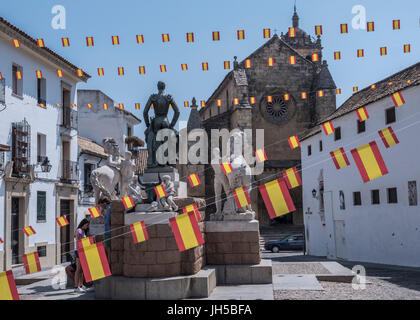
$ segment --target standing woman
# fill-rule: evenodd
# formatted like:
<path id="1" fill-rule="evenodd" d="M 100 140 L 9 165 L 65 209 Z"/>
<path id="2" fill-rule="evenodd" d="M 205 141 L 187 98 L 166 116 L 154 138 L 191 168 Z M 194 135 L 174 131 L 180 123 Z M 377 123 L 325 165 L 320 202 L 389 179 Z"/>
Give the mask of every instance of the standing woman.
<path id="1" fill-rule="evenodd" d="M 76 246 L 75 257 L 76 262 L 75 283 L 75 287 L 74 291 L 79 292 L 86 292 L 87 288 L 83 286 L 83 273 L 78 253 L 79 245 L 79 240 L 86 238 L 89 234 L 89 221 L 85 218 L 79 223 L 78 227 L 75 232 L 74 238 L 76 242 Z"/>

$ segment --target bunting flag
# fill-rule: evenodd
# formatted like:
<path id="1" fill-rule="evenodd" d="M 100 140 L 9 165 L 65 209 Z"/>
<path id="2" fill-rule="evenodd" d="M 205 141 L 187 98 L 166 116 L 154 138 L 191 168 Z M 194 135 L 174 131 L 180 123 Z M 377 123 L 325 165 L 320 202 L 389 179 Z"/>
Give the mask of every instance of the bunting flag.
<path id="1" fill-rule="evenodd" d="M 356 112 L 360 122 L 362 122 L 368 119 L 369 117 L 366 107 L 362 107 L 358 109 L 357 110 Z"/>
<path id="2" fill-rule="evenodd" d="M 184 107 L 189 107 L 189 101 L 184 101 Z"/>
<path id="3" fill-rule="evenodd" d="M 257 159 L 257 162 L 260 163 L 268 160 L 267 156 L 264 149 L 259 149 L 255 151 L 255 155 Z"/>
<path id="4" fill-rule="evenodd" d="M 353 92 L 358 92 L 358 87 L 356 86 L 353 87 Z"/>
<path id="5" fill-rule="evenodd" d="M 371 89 L 375 89 L 376 88 L 376 84 L 372 84 L 370 87 Z"/>
<path id="6" fill-rule="evenodd" d="M 56 106 L 59 107 L 62 105 L 58 103 L 57 102 Z"/>
<path id="7" fill-rule="evenodd" d="M 160 65 L 160 72 L 166 72 L 167 70 L 166 65 Z"/>
<path id="8" fill-rule="evenodd" d="M 102 68 L 97 68 L 98 76 L 104 76 L 104 69 Z"/>
<path id="9" fill-rule="evenodd" d="M 271 30 L 269 28 L 265 28 L 264 30 L 263 28 L 263 37 L 264 39 L 272 37 L 271 36 Z"/>
<path id="10" fill-rule="evenodd" d="M 96 218 L 102 216 L 100 211 L 99 207 L 95 206 L 96 207 L 92 207 L 88 209 L 89 212 L 92 218 Z"/>
<path id="11" fill-rule="evenodd" d="M 183 71 L 187 71 L 188 69 L 188 68 L 187 64 L 181 64 L 181 70 Z"/>
<path id="12" fill-rule="evenodd" d="M 201 100 L 200 103 L 201 107 L 204 108 L 206 104 L 205 100 Z"/>
<path id="13" fill-rule="evenodd" d="M 292 37 L 296 37 L 296 28 L 293 27 L 289 27 L 288 36 L 292 38 Z"/>
<path id="14" fill-rule="evenodd" d="M 170 224 L 179 250 L 181 252 L 198 246 L 204 244 L 204 240 L 199 227 L 196 216 L 193 212 L 188 212 L 169 219 Z"/>
<path id="15" fill-rule="evenodd" d="M 92 104 L 87 104 L 87 106 L 90 110 L 92 108 Z"/>
<path id="16" fill-rule="evenodd" d="M 63 77 L 63 71 L 61 69 L 57 69 L 56 72 L 58 77 L 61 78 Z"/>
<path id="17" fill-rule="evenodd" d="M 197 221 L 198 222 L 202 221 L 202 218 L 200 214 L 196 203 L 193 204 L 189 205 L 188 205 L 182 209 L 183 213 L 186 213 L 193 212 L 196 217 Z"/>
<path id="18" fill-rule="evenodd" d="M 13 45 L 15 48 L 19 48 L 21 45 L 20 46 L 20 41 L 17 39 L 13 39 L 12 41 Z"/>
<path id="19" fill-rule="evenodd" d="M 77 75 L 80 77 L 84 76 L 83 75 L 83 70 L 81 69 L 77 69 Z"/>
<path id="20" fill-rule="evenodd" d="M 234 98 L 233 101 L 233 102 L 235 106 L 239 104 L 239 99 L 238 98 Z"/>
<path id="21" fill-rule="evenodd" d="M 375 141 L 369 143 L 355 149 L 351 150 L 352 155 L 355 161 L 364 183 L 368 182 L 384 175 L 388 173 L 388 170 L 385 164 L 381 154 Z"/>
<path id="22" fill-rule="evenodd" d="M 230 69 L 230 61 L 224 61 L 224 69 Z"/>
<path id="23" fill-rule="evenodd" d="M 322 25 L 319 25 L 315 26 L 315 33 L 318 37 L 318 35 L 322 35 L 323 33 Z"/>
<path id="24" fill-rule="evenodd" d="M 106 110 L 108 110 L 108 104 L 106 103 L 103 104 L 103 109 Z"/>
<path id="25" fill-rule="evenodd" d="M 342 92 L 340 88 L 337 88 L 336 90 L 336 94 L 341 94 Z"/>
<path id="26" fill-rule="evenodd" d="M 315 53 L 313 54 L 312 55 L 312 61 L 314 62 L 318 62 L 319 60 L 319 54 Z"/>
<path id="27" fill-rule="evenodd" d="M 307 93 L 306 92 L 302 92 L 301 94 L 301 98 L 303 99 L 307 99 Z"/>
<path id="28" fill-rule="evenodd" d="M 237 30 L 237 38 L 238 40 L 242 40 L 245 39 L 245 31 L 243 30 Z"/>
<path id="29" fill-rule="evenodd" d="M 290 56 L 289 59 L 289 64 L 294 65 L 296 64 L 296 56 Z"/>
<path id="30" fill-rule="evenodd" d="M 284 98 L 285 101 L 289 101 L 290 99 L 290 94 L 284 94 L 283 98 Z"/>
<path id="31" fill-rule="evenodd" d="M 212 34 L 213 41 L 219 41 L 220 39 L 220 32 L 218 31 L 213 31 Z"/>
<path id="32" fill-rule="evenodd" d="M 2 238 L 0 236 L 0 244 L 3 244 L 4 242 Z"/>
<path id="33" fill-rule="evenodd" d="M 145 66 L 139 66 L 139 74 L 141 74 L 141 75 L 146 73 L 145 68 Z"/>
<path id="34" fill-rule="evenodd" d="M 124 104 L 123 103 L 119 103 L 118 107 L 119 105 L 119 110 L 124 110 Z"/>
<path id="35" fill-rule="evenodd" d="M 341 60 L 341 52 L 340 51 L 336 51 L 335 53 L 334 51 L 334 60 Z"/>
<path id="36" fill-rule="evenodd" d="M 404 48 L 404 53 L 410 53 L 411 51 L 411 45 L 409 44 L 405 44 L 403 48 Z"/>
<path id="37" fill-rule="evenodd" d="M 36 70 L 36 77 L 37 79 L 41 79 L 42 77 L 42 71 L 40 70 Z"/>
<path id="38" fill-rule="evenodd" d="M 246 59 L 245 62 L 245 68 L 251 68 L 252 66 L 251 59 Z"/>
<path id="39" fill-rule="evenodd" d="M 45 43 L 43 39 L 41 38 L 40 38 L 35 41 L 37 41 L 37 45 L 40 49 L 41 48 L 45 47 Z"/>
<path id="40" fill-rule="evenodd" d="M 75 108 L 76 107 L 78 106 L 75 104 L 70 105 Z"/>
<path id="41" fill-rule="evenodd" d="M 20 71 L 16 71 L 16 78 L 18 79 L 22 79 L 23 77 L 22 72 Z"/>
<path id="42" fill-rule="evenodd" d="M 399 30 L 400 28 L 400 20 L 393 20 L 393 30 Z"/>
<path id="43" fill-rule="evenodd" d="M 61 39 L 62 41 L 62 46 L 65 47 L 69 47 L 70 45 L 69 38 L 63 38 Z"/>
<path id="44" fill-rule="evenodd" d="M 119 37 L 120 36 L 112 36 L 112 45 L 118 45 L 120 44 Z"/>
<path id="45" fill-rule="evenodd" d="M 272 96 L 267 96 L 267 101 L 268 103 L 272 103 L 273 99 Z"/>
<path id="46" fill-rule="evenodd" d="M 399 141 L 394 132 L 392 128 L 390 126 L 386 128 L 378 131 L 379 134 L 386 148 L 389 148 L 399 143 Z"/>
<path id="47" fill-rule="evenodd" d="M 317 93 L 318 97 L 324 97 L 324 91 L 322 90 L 318 90 Z"/>
<path id="48" fill-rule="evenodd" d="M 267 65 L 271 67 L 274 65 L 274 59 L 271 57 L 270 56 L 267 60 Z"/>
<path id="49" fill-rule="evenodd" d="M 290 147 L 292 150 L 300 146 L 300 144 L 299 140 L 297 136 L 292 136 L 288 138 L 288 140 Z"/>
<path id="50" fill-rule="evenodd" d="M 143 242 L 149 239 L 148 233 L 145 225 L 144 221 L 140 221 L 133 224 L 130 224 L 130 229 L 134 243 L 136 244 L 142 242 Z"/>
<path id="51" fill-rule="evenodd" d="M 144 43 L 144 36 L 142 35 L 136 35 L 136 40 L 138 44 Z"/>
<path id="52" fill-rule="evenodd" d="M 86 43 L 87 47 L 91 47 L 91 46 L 93 47 L 94 46 L 94 42 L 93 37 L 86 37 Z"/>
<path id="53" fill-rule="evenodd" d="M 209 70 L 208 63 L 207 62 L 203 62 L 202 65 L 202 70 L 204 71 L 208 71 Z"/>
<path id="54" fill-rule="evenodd" d="M 0 71 L 0 80 L 3 79 L 2 73 Z"/>
<path id="55" fill-rule="evenodd" d="M 0 300 L 19 300 L 19 297 L 12 270 L 8 270 L 8 271 L 0 273 Z"/>
<path id="56" fill-rule="evenodd" d="M 225 175 L 227 175 L 233 171 L 233 169 L 231 165 L 231 163 L 223 162 L 225 163 L 221 163 L 221 167 L 223 172 L 224 172 Z"/>
<path id="57" fill-rule="evenodd" d="M 331 121 L 327 122 L 322 124 L 322 125 L 324 132 L 327 136 L 333 133 L 334 133 L 335 129 Z"/>
<path id="58" fill-rule="evenodd" d="M 337 170 L 346 167 L 350 165 L 350 163 L 346 154 L 343 148 L 339 148 L 339 149 L 330 152 L 331 157 L 335 165 Z"/>
<path id="59" fill-rule="evenodd" d="M 364 57 L 364 49 L 358 49 L 357 52 L 357 57 L 359 58 Z"/>
<path id="60" fill-rule="evenodd" d="M 250 97 L 250 104 L 255 104 L 256 102 L 256 98 L 254 97 Z"/>
<path id="61" fill-rule="evenodd" d="M 217 99 L 217 106 L 220 107 L 222 106 L 222 100 L 221 99 Z"/>
<path id="62" fill-rule="evenodd" d="M 170 41 L 169 36 L 169 34 L 162 34 L 162 42 L 165 42 L 163 43 L 168 42 Z"/>
<path id="63" fill-rule="evenodd" d="M 187 43 L 194 42 L 194 33 L 186 33 L 186 37 Z"/>
<path id="64" fill-rule="evenodd" d="M 124 75 L 124 67 L 118 67 L 118 75 L 121 75 L 119 76 Z"/>
<path id="65" fill-rule="evenodd" d="M 195 174 L 190 174 L 188 177 L 189 182 L 191 186 L 192 187 L 193 187 L 197 186 L 201 184 L 201 182 L 197 173 L 193 173 Z"/>
<path id="66" fill-rule="evenodd" d="M 111 273 L 108 262 L 102 242 L 100 242 L 86 247 L 82 247 L 78 249 L 78 253 L 84 276 L 86 282 L 91 282 L 111 275 Z"/>
<path id="67" fill-rule="evenodd" d="M 387 83 L 389 86 L 393 84 L 393 82 L 389 82 Z"/>
<path id="68" fill-rule="evenodd" d="M 154 190 L 156 194 L 158 199 L 161 199 L 163 197 L 167 197 L 167 193 L 163 185 L 159 185 L 154 187 Z"/>
<path id="69" fill-rule="evenodd" d="M 263 198 L 266 207 L 269 215 L 271 219 L 287 214 L 296 210 L 285 182 L 282 178 L 277 179 L 259 186 L 260 193 Z"/>
<path id="70" fill-rule="evenodd" d="M 302 185 L 302 181 L 296 167 L 295 167 L 285 170 L 282 171 L 282 175 L 289 189 L 292 189 L 298 187 Z"/>
<path id="71" fill-rule="evenodd" d="M 375 30 L 374 26 L 374 22 L 367 22 L 367 32 L 373 32 Z"/>
<path id="72" fill-rule="evenodd" d="M 405 104 L 405 101 L 401 92 L 397 92 L 397 93 L 392 94 L 392 96 L 391 96 L 394 103 L 395 107 L 399 107 Z"/>
<path id="73" fill-rule="evenodd" d="M 88 247 L 94 244 L 95 243 L 94 238 L 93 236 L 89 236 L 78 240 L 77 243 L 77 248 L 83 248 Z"/>
<path id="74" fill-rule="evenodd" d="M 56 218 L 56 220 L 57 222 L 60 227 L 63 227 L 69 225 L 69 222 L 65 216 L 60 216 L 62 217 Z"/>
<path id="75" fill-rule="evenodd" d="M 46 108 L 46 105 L 42 103 L 39 103 L 39 106 L 43 108 Z"/>
<path id="76" fill-rule="evenodd" d="M 135 205 L 133 198 L 131 196 L 127 196 L 122 198 L 123 206 L 124 204 L 125 210 L 127 210 L 133 208 Z"/>
<path id="77" fill-rule="evenodd" d="M 235 203 L 238 208 L 242 208 L 247 206 L 251 204 L 251 200 L 247 189 L 243 186 L 241 187 L 236 189 L 232 191 L 234 197 Z"/>
<path id="78" fill-rule="evenodd" d="M 23 255 L 24 266 L 26 274 L 30 274 L 35 273 L 41 271 L 41 268 L 39 259 L 39 255 L 37 251 L 31 253 Z"/>
<path id="79" fill-rule="evenodd" d="M 341 24 L 340 26 L 340 30 L 341 34 L 347 34 L 348 32 L 348 25 L 346 24 Z"/>
<path id="80" fill-rule="evenodd" d="M 380 50 L 380 55 L 382 56 L 387 55 L 387 47 L 381 47 Z"/>
<path id="81" fill-rule="evenodd" d="M 33 235 L 36 234 L 35 230 L 31 227 L 33 226 L 30 226 L 26 227 L 22 228 L 22 229 L 26 236 L 28 236 L 28 237 Z"/>
<path id="82" fill-rule="evenodd" d="M 135 103 L 135 110 L 139 110 L 140 108 L 140 103 Z"/>

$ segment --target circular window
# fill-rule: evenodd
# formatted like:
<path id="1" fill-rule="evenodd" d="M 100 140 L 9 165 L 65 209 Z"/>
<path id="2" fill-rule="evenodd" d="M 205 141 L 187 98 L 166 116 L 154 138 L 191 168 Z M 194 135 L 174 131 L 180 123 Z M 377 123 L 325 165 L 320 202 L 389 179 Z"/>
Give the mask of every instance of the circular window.
<path id="1" fill-rule="evenodd" d="M 269 119 L 275 122 L 280 122 L 284 121 L 288 119 L 288 107 L 285 101 L 279 96 L 273 96 L 271 102 L 266 102 L 266 113 Z"/>

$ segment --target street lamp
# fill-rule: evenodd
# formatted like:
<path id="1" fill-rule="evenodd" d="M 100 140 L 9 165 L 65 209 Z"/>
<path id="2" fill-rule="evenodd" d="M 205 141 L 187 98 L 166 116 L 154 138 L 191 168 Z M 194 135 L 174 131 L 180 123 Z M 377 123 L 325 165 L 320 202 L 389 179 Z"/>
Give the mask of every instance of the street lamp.
<path id="1" fill-rule="evenodd" d="M 47 173 L 51 171 L 52 166 L 49 161 L 48 157 L 45 157 L 43 161 L 40 166 L 41 166 L 41 169 L 43 173 Z"/>

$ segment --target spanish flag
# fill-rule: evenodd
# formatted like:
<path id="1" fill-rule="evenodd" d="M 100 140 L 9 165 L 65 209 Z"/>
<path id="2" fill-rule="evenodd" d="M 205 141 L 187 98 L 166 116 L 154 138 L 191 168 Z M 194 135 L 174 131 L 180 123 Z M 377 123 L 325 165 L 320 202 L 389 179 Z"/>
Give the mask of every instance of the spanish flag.
<path id="1" fill-rule="evenodd" d="M 369 117 L 366 107 L 362 107 L 358 109 L 357 110 L 356 112 L 360 122 L 362 122 L 368 119 Z"/>
<path id="2" fill-rule="evenodd" d="M 19 300 L 19 297 L 14 278 L 12 270 L 8 270 L 8 271 L 0 273 L 0 300 Z"/>
<path id="3" fill-rule="evenodd" d="M 136 244 L 142 242 L 143 242 L 149 239 L 148 233 L 145 225 L 144 221 L 140 221 L 130 225 L 130 229 L 134 243 Z"/>
<path id="4" fill-rule="evenodd" d="M 267 60 L 267 65 L 271 67 L 274 65 L 274 59 L 271 57 L 270 56 Z"/>
<path id="5" fill-rule="evenodd" d="M 198 208 L 196 203 L 188 205 L 182 209 L 182 212 L 185 213 L 193 212 L 196 217 L 198 223 L 199 222 L 203 219 L 202 218 L 200 214 Z"/>
<path id="6" fill-rule="evenodd" d="M 296 29 L 293 27 L 289 27 L 288 36 L 291 37 L 296 37 Z"/>
<path id="7" fill-rule="evenodd" d="M 290 56 L 289 59 L 289 64 L 294 65 L 296 64 L 296 56 Z"/>
<path id="8" fill-rule="evenodd" d="M 104 76 L 104 69 L 102 68 L 98 68 L 97 71 L 99 76 Z"/>
<path id="9" fill-rule="evenodd" d="M 86 282 L 91 282 L 111 275 L 111 273 L 108 262 L 102 242 L 97 243 L 89 246 L 79 248 L 78 251 L 80 261 L 85 279 Z"/>
<path id="10" fill-rule="evenodd" d="M 289 189 L 292 189 L 298 187 L 302 185 L 302 181 L 300 177 L 296 167 L 291 168 L 286 170 L 283 170 L 282 173 L 284 179 Z"/>
<path id="11" fill-rule="evenodd" d="M 358 58 L 363 57 L 364 57 L 364 49 L 358 49 L 357 52 L 357 56 Z"/>
<path id="12" fill-rule="evenodd" d="M 270 217 L 272 219 L 286 214 L 292 212 L 296 210 L 285 182 L 283 178 L 278 179 L 259 186 L 259 189 Z"/>
<path id="13" fill-rule="evenodd" d="M 145 74 L 146 73 L 145 70 L 145 66 L 139 66 L 139 74 Z"/>
<path id="14" fill-rule="evenodd" d="M 162 34 L 162 42 L 169 42 L 170 41 L 169 34 Z"/>
<path id="15" fill-rule="evenodd" d="M 251 59 L 246 59 L 245 62 L 245 68 L 251 68 L 252 66 Z"/>
<path id="16" fill-rule="evenodd" d="M 43 39 L 41 38 L 40 38 L 36 40 L 37 42 L 37 46 L 41 48 L 44 47 L 45 47 L 45 43 Z"/>
<path id="17" fill-rule="evenodd" d="M 92 104 L 87 104 L 87 106 L 90 110 L 92 108 Z"/>
<path id="18" fill-rule="evenodd" d="M 118 67 L 118 75 L 121 75 L 119 76 L 124 75 L 124 67 Z"/>
<path id="19" fill-rule="evenodd" d="M 405 101 L 401 92 L 397 92 L 397 93 L 392 94 L 392 99 L 394 103 L 395 106 L 398 107 L 399 107 L 405 104 Z"/>
<path id="20" fill-rule="evenodd" d="M 221 164 L 222 171 L 223 171 L 225 175 L 226 175 L 232 172 L 233 170 L 233 169 L 230 163 L 225 162 Z"/>
<path id="21" fill-rule="evenodd" d="M 379 134 L 386 148 L 389 148 L 399 143 L 399 141 L 394 132 L 392 128 L 390 126 L 386 128 L 378 131 Z"/>
<path id="22" fill-rule="evenodd" d="M 86 37 L 86 43 L 87 47 L 89 47 L 94 46 L 94 42 L 93 37 Z"/>
<path id="23" fill-rule="evenodd" d="M 98 207 L 92 207 L 88 209 L 89 212 L 92 218 L 96 218 L 101 216 L 101 213 Z"/>
<path id="24" fill-rule="evenodd" d="M 271 36 L 271 30 L 269 28 L 265 28 L 264 30 L 263 28 L 263 37 L 264 39 L 272 37 Z"/>
<path id="25" fill-rule="evenodd" d="M 190 174 L 188 177 L 189 182 L 191 186 L 192 187 L 193 187 L 197 186 L 201 184 L 199 177 L 197 173 L 193 173 L 195 174 Z"/>
<path id="26" fill-rule="evenodd" d="M 336 51 L 335 53 L 334 51 L 334 60 L 341 60 L 341 52 L 340 51 Z"/>
<path id="27" fill-rule="evenodd" d="M 138 44 L 143 43 L 144 43 L 144 36 L 142 35 L 136 35 L 136 40 Z"/>
<path id="28" fill-rule="evenodd" d="M 290 94 L 284 94 L 284 99 L 285 101 L 289 101 L 290 99 Z"/>
<path id="29" fill-rule="evenodd" d="M 80 77 L 84 76 L 83 75 L 83 70 L 81 69 L 77 69 L 77 75 Z"/>
<path id="30" fill-rule="evenodd" d="M 339 148 L 339 149 L 330 152 L 331 157 L 335 165 L 337 170 L 346 167 L 350 165 L 350 163 L 345 152 L 343 148 Z"/>
<path id="31" fill-rule="evenodd" d="M 255 104 L 256 100 L 255 97 L 250 97 L 250 104 Z"/>
<path id="32" fill-rule="evenodd" d="M 400 20 L 393 20 L 393 30 L 399 30 L 400 28 Z"/>
<path id="33" fill-rule="evenodd" d="M 238 98 L 234 98 L 233 103 L 234 101 L 234 105 L 238 105 L 239 103 L 239 99 Z"/>
<path id="34" fill-rule="evenodd" d="M 374 22 L 367 22 L 367 32 L 373 32 L 375 30 L 374 26 Z"/>
<path id="35" fill-rule="evenodd" d="M 57 102 L 56 106 L 59 107 L 62 105 L 58 103 Z"/>
<path id="36" fill-rule="evenodd" d="M 22 228 L 23 231 L 28 237 L 33 235 L 36 234 L 35 230 L 31 227 L 33 226 L 30 226 Z"/>
<path id="37" fill-rule="evenodd" d="M 154 190 L 158 199 L 162 199 L 160 198 L 165 197 L 167 196 L 167 193 L 163 185 L 159 185 L 154 187 Z"/>
<path id="38" fill-rule="evenodd" d="M 3 244 L 4 242 L 2 238 L 0 236 L 0 244 Z"/>
<path id="39" fill-rule="evenodd" d="M 39 259 L 39 255 L 37 251 L 27 254 L 24 254 L 23 257 L 24 265 L 26 274 L 30 274 L 35 273 L 41 271 L 41 268 Z"/>
<path id="40" fill-rule="evenodd" d="M 67 47 L 70 46 L 69 38 L 66 37 L 61 39 L 62 41 L 62 45 L 63 47 Z"/>
<path id="41" fill-rule="evenodd" d="M 380 50 L 380 55 L 382 56 L 387 55 L 387 47 L 381 47 Z"/>
<path id="42" fill-rule="evenodd" d="M 230 69 L 230 61 L 224 61 L 224 69 Z"/>
<path id="43" fill-rule="evenodd" d="M 160 71 L 162 72 L 166 72 L 167 70 L 166 65 L 160 65 Z"/>
<path id="44" fill-rule="evenodd" d="M 238 40 L 242 40 L 245 39 L 245 34 L 244 30 L 237 30 L 237 36 Z"/>
<path id="45" fill-rule="evenodd" d="M 307 99 L 307 93 L 306 92 L 302 92 L 301 94 L 301 98 L 303 99 Z"/>
<path id="46" fill-rule="evenodd" d="M 77 248 L 82 248 L 89 247 L 89 246 L 94 244 L 95 243 L 94 238 L 93 236 L 89 236 L 78 240 L 77 243 Z"/>
<path id="47" fill-rule="evenodd" d="M 57 69 L 56 71 L 57 75 L 59 78 L 63 77 L 63 71 L 61 69 Z"/>
<path id="48" fill-rule="evenodd" d="M 189 101 L 184 101 L 184 107 L 189 107 Z"/>
<path id="49" fill-rule="evenodd" d="M 339 88 L 336 89 L 336 94 L 341 94 L 341 89 Z"/>
<path id="50" fill-rule="evenodd" d="M 20 41 L 17 39 L 13 39 L 12 41 L 13 45 L 15 48 L 19 48 L 20 46 Z"/>
<path id="51" fill-rule="evenodd" d="M 188 70 L 188 68 L 187 64 L 181 64 L 181 70 L 184 71 Z"/>
<path id="52" fill-rule="evenodd" d="M 213 41 L 219 41 L 220 39 L 220 32 L 218 31 L 213 31 L 212 34 Z"/>
<path id="53" fill-rule="evenodd" d="M 133 208 L 135 205 L 135 204 L 132 197 L 130 196 L 125 196 L 127 197 L 123 197 L 122 200 L 124 206 L 126 210 Z"/>
<path id="54" fill-rule="evenodd" d="M 341 24 L 340 26 L 340 30 L 341 34 L 345 34 L 348 33 L 348 25 L 346 24 Z"/>
<path id="55" fill-rule="evenodd" d="M 208 69 L 208 63 L 207 62 L 203 62 L 202 65 L 202 70 L 204 71 L 208 71 L 209 67 Z"/>
<path id="56" fill-rule="evenodd" d="M 186 35 L 187 43 L 192 42 L 194 42 L 194 33 L 186 33 Z"/>
<path id="57" fill-rule="evenodd" d="M 108 104 L 106 103 L 103 104 L 103 109 L 106 110 L 108 110 Z"/>
<path id="58" fill-rule="evenodd" d="M 272 96 L 267 96 L 267 101 L 268 103 L 272 103 L 273 99 Z"/>
<path id="59" fill-rule="evenodd" d="M 292 136 L 288 138 L 288 140 L 290 147 L 292 150 L 300 146 L 300 144 L 299 140 L 297 136 Z"/>
<path id="60" fill-rule="evenodd" d="M 196 216 L 193 212 L 188 212 L 169 219 L 170 224 L 179 250 L 181 252 L 198 246 L 204 244 L 204 240 L 199 227 Z"/>
<path id="61" fill-rule="evenodd" d="M 322 25 L 319 25 L 315 26 L 315 33 L 318 37 L 318 35 L 322 35 L 323 33 Z"/>
<path id="62" fill-rule="evenodd" d="M 366 144 L 358 148 L 351 150 L 352 155 L 355 161 L 361 175 L 364 183 L 368 182 L 384 175 L 388 173 L 388 170 L 385 164 L 377 145 L 375 141 L 373 141 L 368 144 Z"/>
<path id="63" fill-rule="evenodd" d="M 120 44 L 119 40 L 119 36 L 112 36 L 112 45 L 118 45 Z"/>
<path id="64" fill-rule="evenodd" d="M 313 54 L 312 55 L 312 61 L 314 62 L 318 62 L 319 60 L 319 54 L 315 53 Z"/>
<path id="65" fill-rule="evenodd" d="M 266 161 L 268 159 L 264 149 L 259 149 L 255 151 L 255 155 L 257 159 L 257 162 L 260 163 Z"/>
<path id="66" fill-rule="evenodd" d="M 119 103 L 119 110 L 124 110 L 124 104 L 123 103 Z"/>
<path id="67" fill-rule="evenodd" d="M 411 51 L 411 45 L 409 44 L 405 44 L 404 47 L 404 53 L 410 53 Z"/>
<path id="68" fill-rule="evenodd" d="M 16 71 L 16 78 L 18 79 L 22 79 L 23 77 L 22 72 L 20 71 Z"/>
<path id="69" fill-rule="evenodd" d="M 41 79 L 42 77 L 42 71 L 40 70 L 36 70 L 36 77 L 37 79 Z"/>
<path id="70" fill-rule="evenodd" d="M 232 191 L 235 201 L 235 203 L 238 208 L 242 208 L 251 204 L 251 200 L 247 189 L 245 189 L 247 188 L 243 186 L 241 187 L 236 189 Z"/>
<path id="71" fill-rule="evenodd" d="M 331 121 L 327 122 L 322 124 L 322 125 L 324 132 L 327 136 L 333 133 L 334 133 L 335 129 Z"/>
<path id="72" fill-rule="evenodd" d="M 39 103 L 39 106 L 43 108 L 46 108 L 46 105 L 42 103 Z"/>
<path id="73" fill-rule="evenodd" d="M 353 92 L 358 92 L 359 88 L 358 90 L 358 86 L 354 86 L 353 88 Z"/>
<path id="74" fill-rule="evenodd" d="M 217 99 L 217 106 L 220 107 L 222 106 L 222 100 L 221 99 Z"/>
<path id="75" fill-rule="evenodd" d="M 2 73 L 0 71 L 0 80 L 3 79 Z"/>
<path id="76" fill-rule="evenodd" d="M 318 90 L 317 93 L 318 97 L 324 97 L 324 91 L 322 90 Z"/>
<path id="77" fill-rule="evenodd" d="M 371 89 L 375 89 L 376 88 L 376 84 L 372 84 L 370 87 Z"/>
<path id="78" fill-rule="evenodd" d="M 57 222 L 60 227 L 63 227 L 69 225 L 69 222 L 65 216 L 60 216 L 62 217 L 56 218 L 56 220 Z"/>
<path id="79" fill-rule="evenodd" d="M 201 107 L 204 108 L 206 104 L 205 100 L 201 100 L 200 103 Z"/>
<path id="80" fill-rule="evenodd" d="M 139 110 L 140 108 L 140 103 L 135 103 L 135 110 Z"/>

